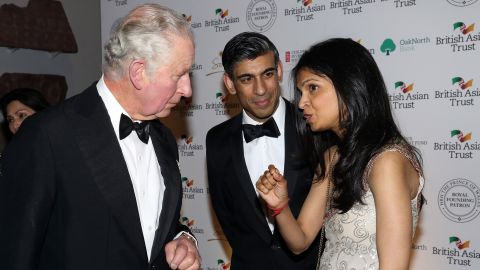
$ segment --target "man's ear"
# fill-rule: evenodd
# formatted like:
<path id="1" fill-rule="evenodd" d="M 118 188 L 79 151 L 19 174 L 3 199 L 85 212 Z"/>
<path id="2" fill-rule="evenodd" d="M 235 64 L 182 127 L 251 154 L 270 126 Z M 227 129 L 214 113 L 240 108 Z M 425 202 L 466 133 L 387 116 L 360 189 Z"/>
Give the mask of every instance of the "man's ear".
<path id="1" fill-rule="evenodd" d="M 129 74 L 129 78 L 133 86 L 138 90 L 142 89 L 145 83 L 146 75 L 146 69 L 145 60 L 144 60 L 138 59 L 140 60 L 135 60 L 130 63 L 128 72 Z"/>
<path id="2" fill-rule="evenodd" d="M 231 95 L 235 95 L 236 94 L 236 90 L 233 82 L 229 76 L 228 77 L 227 73 L 224 73 L 223 79 L 224 81 L 225 86 L 227 90 Z"/>
<path id="3" fill-rule="evenodd" d="M 283 76 L 283 66 L 281 61 L 279 60 L 277 64 L 277 70 L 278 78 L 279 82 L 282 82 Z"/>

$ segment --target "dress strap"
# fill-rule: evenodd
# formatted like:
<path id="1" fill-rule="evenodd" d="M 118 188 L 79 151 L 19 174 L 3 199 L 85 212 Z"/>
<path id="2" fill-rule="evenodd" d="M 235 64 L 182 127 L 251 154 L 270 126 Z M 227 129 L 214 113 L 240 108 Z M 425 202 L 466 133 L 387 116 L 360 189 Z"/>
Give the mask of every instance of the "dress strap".
<path id="1" fill-rule="evenodd" d="M 406 157 L 411 163 L 422 179 L 423 179 L 423 173 L 418 159 L 414 152 L 408 145 L 402 144 L 389 144 L 380 149 L 370 160 L 365 168 L 362 180 L 364 190 L 367 191 L 369 190 L 368 182 L 368 178 L 375 162 L 378 157 L 382 154 L 388 152 L 395 151 L 400 153 Z M 421 187 L 423 187 L 423 181 L 420 182 Z"/>

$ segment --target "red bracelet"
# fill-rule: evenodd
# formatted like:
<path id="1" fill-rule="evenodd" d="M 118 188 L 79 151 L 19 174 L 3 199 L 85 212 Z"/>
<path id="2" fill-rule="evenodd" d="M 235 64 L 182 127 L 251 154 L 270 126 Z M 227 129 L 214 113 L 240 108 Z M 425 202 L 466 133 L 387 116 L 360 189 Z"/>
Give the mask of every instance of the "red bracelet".
<path id="1" fill-rule="evenodd" d="M 269 206 L 269 208 L 271 211 L 271 217 L 274 217 L 280 214 L 287 205 L 288 205 L 289 199 L 288 199 L 283 203 L 284 204 L 276 208 L 270 208 Z"/>

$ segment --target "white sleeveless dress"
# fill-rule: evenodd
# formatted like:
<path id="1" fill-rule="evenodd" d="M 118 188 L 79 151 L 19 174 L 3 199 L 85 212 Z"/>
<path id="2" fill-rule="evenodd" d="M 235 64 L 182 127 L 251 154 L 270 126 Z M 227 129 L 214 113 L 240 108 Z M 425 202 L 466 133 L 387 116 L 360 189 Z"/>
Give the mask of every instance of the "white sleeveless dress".
<path id="1" fill-rule="evenodd" d="M 411 207 L 413 220 L 412 224 L 413 232 L 415 232 L 419 213 L 420 202 L 419 204 L 420 194 L 424 185 L 424 179 L 417 160 L 415 156 L 402 145 L 388 145 L 369 161 L 363 177 L 364 187 L 366 191 L 362 198 L 365 204 L 356 203 L 347 213 L 341 214 L 337 212 L 331 213 L 325 223 L 325 236 L 327 240 L 325 244 L 325 249 L 321 259 L 320 266 L 320 270 L 374 270 L 379 269 L 379 263 L 376 245 L 376 216 L 375 205 L 373 195 L 368 186 L 367 181 L 368 176 L 375 160 L 380 154 L 389 151 L 398 151 L 407 157 L 418 172 L 420 176 L 420 182 L 417 195 L 411 202 Z"/>

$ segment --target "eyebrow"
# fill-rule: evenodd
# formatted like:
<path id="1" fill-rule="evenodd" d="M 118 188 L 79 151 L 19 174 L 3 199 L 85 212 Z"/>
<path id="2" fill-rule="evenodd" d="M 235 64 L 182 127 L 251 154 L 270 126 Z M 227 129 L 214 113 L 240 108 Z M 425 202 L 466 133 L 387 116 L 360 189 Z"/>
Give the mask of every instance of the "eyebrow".
<path id="1" fill-rule="evenodd" d="M 236 75 L 236 79 L 238 79 L 251 76 L 254 77 L 255 75 L 256 74 L 248 73 L 244 73 L 242 74 L 241 74 L 237 76 Z M 264 74 L 271 71 L 275 71 L 276 69 L 275 67 L 271 67 L 266 69 L 260 73 L 258 74 Z"/>
<path id="2" fill-rule="evenodd" d="M 20 109 L 16 111 L 11 114 L 7 114 L 7 118 L 9 116 L 14 117 L 12 116 L 18 113 L 23 111 L 27 111 L 27 109 L 23 108 L 21 109 Z"/>
<path id="3" fill-rule="evenodd" d="M 309 82 L 314 81 L 318 81 L 312 78 L 309 78 L 300 83 L 300 86 L 303 86 Z"/>

